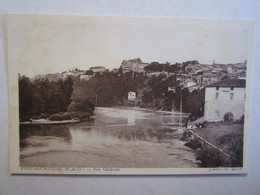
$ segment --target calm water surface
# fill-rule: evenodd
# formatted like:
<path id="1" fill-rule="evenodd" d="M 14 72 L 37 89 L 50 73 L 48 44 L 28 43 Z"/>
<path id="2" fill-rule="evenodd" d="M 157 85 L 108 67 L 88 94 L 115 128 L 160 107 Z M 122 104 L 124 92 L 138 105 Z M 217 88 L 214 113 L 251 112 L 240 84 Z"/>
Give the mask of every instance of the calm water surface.
<path id="1" fill-rule="evenodd" d="M 86 152 L 86 150 L 97 149 L 100 151 L 105 151 L 114 146 L 119 146 L 118 144 L 124 145 L 130 142 L 136 142 L 141 143 L 148 142 L 167 145 L 169 147 L 180 138 L 181 134 L 170 128 L 166 123 L 178 122 L 179 117 L 173 117 L 168 113 L 148 111 L 135 108 L 109 108 L 97 107 L 95 113 L 95 118 L 93 121 L 70 124 L 48 125 L 20 125 L 20 158 L 22 159 L 48 152 L 69 151 Z"/>

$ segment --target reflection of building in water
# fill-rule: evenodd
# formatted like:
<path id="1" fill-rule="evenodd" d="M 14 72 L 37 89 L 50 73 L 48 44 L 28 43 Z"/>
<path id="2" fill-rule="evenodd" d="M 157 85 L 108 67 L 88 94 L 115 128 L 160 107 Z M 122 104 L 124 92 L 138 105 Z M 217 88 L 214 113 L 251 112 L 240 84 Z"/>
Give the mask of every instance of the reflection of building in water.
<path id="1" fill-rule="evenodd" d="M 132 110 L 125 113 L 127 114 L 125 115 L 127 118 L 127 124 L 135 124 L 136 122 L 136 115 L 135 111 Z"/>
<path id="2" fill-rule="evenodd" d="M 83 143 L 87 141 L 93 137 L 93 132 L 91 132 L 91 129 L 93 128 L 86 126 L 82 126 L 74 125 L 76 126 L 71 126 L 69 129 L 69 130 L 71 137 L 71 143 L 74 144 L 78 144 Z M 97 132 L 99 131 L 95 132 L 97 134 L 100 132 Z"/>
<path id="3" fill-rule="evenodd" d="M 33 136 L 35 140 L 37 136 L 42 138 L 47 137 L 52 138 L 50 137 L 57 138 L 61 138 L 66 142 L 70 143 L 71 139 L 71 136 L 68 125 L 60 124 L 45 125 L 33 124 L 27 124 L 21 125 L 20 123 L 20 147 L 22 148 L 26 146 L 26 142 L 23 141 L 27 139 L 28 138 L 32 138 Z M 47 144 L 48 139 L 46 139 L 45 141 Z"/>
<path id="4" fill-rule="evenodd" d="M 80 150 L 87 146 L 87 147 L 91 146 L 91 147 L 108 145 L 111 144 L 116 143 L 118 140 L 118 138 L 111 136 L 110 132 L 108 131 L 104 131 L 106 128 L 106 126 L 102 127 L 84 126 L 71 126 L 70 129 L 71 141 L 71 145 L 75 148 L 73 149 L 78 149 Z"/>
<path id="5" fill-rule="evenodd" d="M 135 116 L 131 116 L 131 114 L 127 119 L 127 123 L 130 124 L 135 124 L 135 120 L 136 120 Z"/>
<path id="6" fill-rule="evenodd" d="M 66 139 L 70 139 L 70 136 L 69 129 L 68 125 L 58 124 L 46 125 L 32 124 L 34 125 L 29 124 L 21 125 L 20 123 L 20 138 L 23 139 L 24 139 L 31 136 L 50 136 L 61 137 Z M 62 128 L 62 132 L 61 130 Z"/>

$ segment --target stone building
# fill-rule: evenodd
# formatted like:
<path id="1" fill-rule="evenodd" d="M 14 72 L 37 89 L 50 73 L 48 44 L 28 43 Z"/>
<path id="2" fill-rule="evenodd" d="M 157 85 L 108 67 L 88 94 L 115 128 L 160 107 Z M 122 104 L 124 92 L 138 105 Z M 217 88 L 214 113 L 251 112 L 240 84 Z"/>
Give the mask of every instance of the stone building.
<path id="1" fill-rule="evenodd" d="M 106 71 L 106 68 L 102 66 L 97 66 L 93 67 L 90 67 L 89 70 L 91 70 L 95 73 L 100 72 L 101 73 Z"/>
<path id="2" fill-rule="evenodd" d="M 144 67 L 145 67 L 149 64 L 147 63 L 143 63 L 140 58 L 136 58 L 134 59 L 128 60 L 124 60 L 121 64 L 122 73 L 130 72 L 131 71 L 139 73 L 144 73 L 145 71 L 144 72 Z"/>
<path id="3" fill-rule="evenodd" d="M 240 117 L 244 115 L 244 110 L 246 94 L 245 88 L 246 84 L 246 80 L 242 79 L 226 79 L 228 80 L 224 80 L 205 86 L 205 98 L 204 117 L 206 121 L 220 121 L 224 120 L 225 116 L 232 117 L 229 119 L 236 120 L 240 118 Z"/>

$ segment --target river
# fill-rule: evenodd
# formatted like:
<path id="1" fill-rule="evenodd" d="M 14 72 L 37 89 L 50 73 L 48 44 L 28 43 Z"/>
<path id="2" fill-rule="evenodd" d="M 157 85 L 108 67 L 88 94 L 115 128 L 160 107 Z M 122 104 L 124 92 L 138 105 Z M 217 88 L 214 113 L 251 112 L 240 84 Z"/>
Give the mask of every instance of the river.
<path id="1" fill-rule="evenodd" d="M 171 168 L 198 167 L 194 152 L 190 149 L 184 146 L 183 142 L 179 140 L 182 133 L 172 129 L 167 123 L 178 122 L 178 117 L 172 117 L 169 113 L 147 110 L 136 108 L 111 108 L 97 107 L 95 113 L 95 117 L 94 121 L 71 124 L 41 125 L 20 125 L 20 166 L 30 166 L 79 167 L 106 167 L 135 168 Z"/>

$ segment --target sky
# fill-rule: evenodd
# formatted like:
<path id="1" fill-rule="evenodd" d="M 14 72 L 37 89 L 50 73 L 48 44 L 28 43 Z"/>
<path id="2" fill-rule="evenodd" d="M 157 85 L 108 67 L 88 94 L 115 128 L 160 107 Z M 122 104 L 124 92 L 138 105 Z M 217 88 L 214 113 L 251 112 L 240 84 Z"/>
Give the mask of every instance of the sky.
<path id="1" fill-rule="evenodd" d="M 170 62 L 171 64 L 191 60 L 197 60 L 201 63 L 206 64 L 212 64 L 214 59 L 216 63 L 234 63 L 243 62 L 248 59 L 251 50 L 250 46 L 253 35 L 253 23 L 249 21 L 234 20 L 182 19 L 147 17 L 133 17 L 93 16 L 45 15 L 9 15 L 7 22 L 8 56 L 8 62 L 11 70 L 31 77 L 38 74 L 55 73 L 66 71 L 75 68 L 86 70 L 93 66 L 103 66 L 111 70 L 114 68 L 119 68 L 122 61 L 140 57 L 142 61 L 148 63 L 156 61 L 161 63 Z"/>

